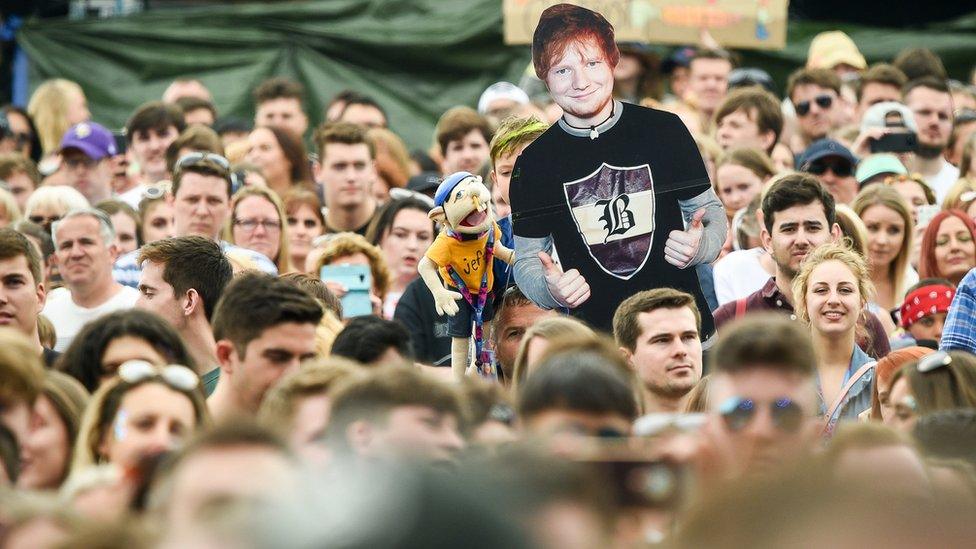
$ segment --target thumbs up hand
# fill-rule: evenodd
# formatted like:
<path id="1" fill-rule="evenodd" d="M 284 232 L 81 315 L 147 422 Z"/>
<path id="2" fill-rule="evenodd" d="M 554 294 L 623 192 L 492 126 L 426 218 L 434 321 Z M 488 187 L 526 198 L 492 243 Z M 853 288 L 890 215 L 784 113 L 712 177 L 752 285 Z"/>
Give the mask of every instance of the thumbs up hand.
<path id="1" fill-rule="evenodd" d="M 565 307 L 576 308 L 585 302 L 590 296 L 590 286 L 576 268 L 565 272 L 556 264 L 546 252 L 539 252 L 538 257 L 542 263 L 548 288 L 555 300 Z"/>
<path id="2" fill-rule="evenodd" d="M 706 211 L 703 207 L 695 212 L 688 229 L 684 231 L 676 230 L 671 231 L 665 246 L 665 259 L 671 264 L 682 269 L 686 268 L 697 254 L 704 229 L 702 221 Z"/>

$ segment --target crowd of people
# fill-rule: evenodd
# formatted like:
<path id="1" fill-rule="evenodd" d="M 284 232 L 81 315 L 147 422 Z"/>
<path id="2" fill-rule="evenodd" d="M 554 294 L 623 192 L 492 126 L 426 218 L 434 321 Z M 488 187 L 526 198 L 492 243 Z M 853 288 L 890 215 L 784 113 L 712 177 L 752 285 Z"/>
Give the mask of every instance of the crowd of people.
<path id="1" fill-rule="evenodd" d="M 333 97 L 322 115 L 303 109 L 311 89 L 279 76 L 254 88 L 254 120 L 225 117 L 202 82 L 189 74 L 137 108 L 119 133 L 93 119 L 82 86 L 59 78 L 38 84 L 26 109 L 7 104 L 0 112 L 0 547 L 607 547 L 972 546 L 976 490 L 976 81 L 950 80 L 940 58 L 925 48 L 908 48 L 892 60 L 869 65 L 851 38 L 836 30 L 814 38 L 806 64 L 791 74 L 783 91 L 761 67 L 739 67 L 734 54 L 713 44 L 677 49 L 665 61 L 666 87 L 649 86 L 656 68 L 640 45 L 619 44 L 619 59 L 609 58 L 617 100 L 675 114 L 693 137 L 729 228 L 717 259 L 694 266 L 717 331 L 710 335 L 695 295 L 670 287 L 645 288 L 610 303 L 602 285 L 520 288 L 512 266 L 496 259 L 485 344 L 498 379 L 451 375 L 452 336 L 417 268 L 442 228 L 430 215 L 440 181 L 461 171 L 483 177 L 504 246 L 514 248 L 511 193 L 530 194 L 532 182 L 517 177 L 519 156 L 565 116 L 537 77 L 493 84 L 474 106 L 456 106 L 439 117 L 429 150 L 409 150 L 379 102 L 353 89 Z M 572 294 L 614 312 L 607 326 L 593 326 L 574 317 Z M 560 275 L 558 249 L 542 266 Z"/>

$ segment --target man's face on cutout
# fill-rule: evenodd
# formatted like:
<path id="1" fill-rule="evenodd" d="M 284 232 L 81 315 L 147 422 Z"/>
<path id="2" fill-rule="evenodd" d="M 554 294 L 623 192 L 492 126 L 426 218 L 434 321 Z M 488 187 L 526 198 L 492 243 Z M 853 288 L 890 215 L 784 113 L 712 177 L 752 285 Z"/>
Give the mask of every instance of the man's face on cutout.
<path id="1" fill-rule="evenodd" d="M 606 58 L 605 53 L 594 40 L 568 43 L 561 53 L 556 56 L 553 63 L 546 76 L 546 83 L 554 100 L 564 111 L 568 122 L 575 125 L 594 125 L 604 121 L 599 117 L 604 116 L 612 99 L 613 83 L 613 68 Z"/>

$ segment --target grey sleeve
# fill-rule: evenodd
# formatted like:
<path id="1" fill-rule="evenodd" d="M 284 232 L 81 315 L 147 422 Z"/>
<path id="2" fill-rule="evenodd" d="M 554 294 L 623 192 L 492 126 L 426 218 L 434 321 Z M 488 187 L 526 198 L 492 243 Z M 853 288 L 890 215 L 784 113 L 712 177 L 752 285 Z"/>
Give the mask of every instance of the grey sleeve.
<path id="1" fill-rule="evenodd" d="M 527 297 L 540 307 L 546 309 L 555 309 L 560 307 L 559 303 L 554 299 L 548 289 L 542 264 L 537 255 L 541 251 L 552 254 L 553 242 L 551 236 L 539 238 L 528 238 L 515 235 L 515 246 L 514 275 L 516 284 L 523 293 Z"/>
<path id="2" fill-rule="evenodd" d="M 690 222 L 695 212 L 703 207 L 707 210 L 702 220 L 704 231 L 701 243 L 697 253 L 688 266 L 692 266 L 713 261 L 717 258 L 726 239 L 728 230 L 727 219 L 724 206 L 711 187 L 704 192 L 692 198 L 685 200 L 679 200 L 679 205 L 686 224 Z"/>

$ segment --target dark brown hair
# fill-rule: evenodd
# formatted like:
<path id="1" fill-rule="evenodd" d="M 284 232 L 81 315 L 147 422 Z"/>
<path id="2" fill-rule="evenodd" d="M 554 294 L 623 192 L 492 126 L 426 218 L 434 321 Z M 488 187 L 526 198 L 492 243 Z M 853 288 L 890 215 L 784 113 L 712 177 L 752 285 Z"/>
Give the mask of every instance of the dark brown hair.
<path id="1" fill-rule="evenodd" d="M 670 288 L 657 288 L 639 292 L 627 298 L 617 307 L 612 320 L 613 334 L 617 344 L 633 351 L 642 332 L 638 319 L 639 314 L 651 312 L 660 309 L 675 309 L 686 307 L 692 311 L 696 321 L 696 326 L 699 330 L 701 326 L 701 316 L 693 296 L 685 292 Z"/>

